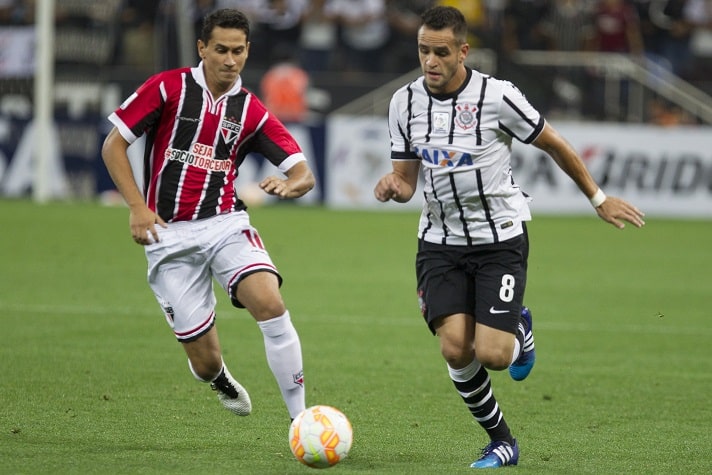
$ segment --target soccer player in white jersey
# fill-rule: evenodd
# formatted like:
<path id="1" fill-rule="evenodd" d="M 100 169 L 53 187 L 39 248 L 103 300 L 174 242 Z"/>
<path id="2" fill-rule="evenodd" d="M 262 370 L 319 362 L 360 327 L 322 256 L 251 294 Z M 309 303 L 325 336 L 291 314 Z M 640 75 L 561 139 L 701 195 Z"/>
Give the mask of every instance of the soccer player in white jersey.
<path id="1" fill-rule="evenodd" d="M 148 262 L 148 281 L 175 336 L 186 352 L 191 372 L 199 381 L 210 383 L 223 405 L 237 415 L 247 416 L 252 408 L 248 393 L 231 374 L 224 363 L 216 326 L 214 280 L 218 282 L 236 307 L 246 308 L 256 321 L 263 335 L 267 361 L 279 387 L 291 419 L 306 408 L 300 340 L 279 291 L 282 280 L 235 189 L 237 169 L 249 152 L 258 152 L 278 168 L 285 176 L 270 176 L 259 184 L 264 192 L 285 199 L 298 198 L 314 187 L 315 179 L 298 144 L 279 120 L 249 91 L 243 87 L 240 75 L 249 54 L 250 25 L 246 16 L 238 10 L 222 9 L 206 16 L 197 48 L 201 60 L 200 65 L 161 72 L 152 76 L 131 95 L 109 118 L 114 125 L 103 146 L 103 158 L 113 180 L 129 207 L 130 232 L 135 242 L 143 246 Z M 138 188 L 127 155 L 127 147 L 142 135 L 146 136 L 143 191 Z M 236 360 L 244 365 L 247 355 L 238 352 Z"/>
<path id="2" fill-rule="evenodd" d="M 527 197 L 515 182 L 509 161 L 512 138 L 545 150 L 581 189 L 602 219 L 621 229 L 626 221 L 637 227 L 644 226 L 642 211 L 618 198 L 604 195 L 575 151 L 511 83 L 481 74 L 464 65 L 470 47 L 466 42 L 467 25 L 461 12 L 453 7 L 436 6 L 424 13 L 417 37 L 418 52 L 423 75 L 393 93 L 389 111 L 392 171 L 379 180 L 373 192 L 379 201 L 407 202 L 415 195 L 420 169 L 424 179 L 424 202 L 419 224 L 416 262 L 417 290 L 421 311 L 431 331 L 436 335 L 452 381 L 472 415 L 491 439 L 471 468 L 490 468 L 518 464 L 519 448 L 494 397 L 487 370 L 508 369 L 514 380 L 526 379 L 535 361 L 531 315 L 523 305 L 529 245 L 525 222 L 531 219 Z"/>

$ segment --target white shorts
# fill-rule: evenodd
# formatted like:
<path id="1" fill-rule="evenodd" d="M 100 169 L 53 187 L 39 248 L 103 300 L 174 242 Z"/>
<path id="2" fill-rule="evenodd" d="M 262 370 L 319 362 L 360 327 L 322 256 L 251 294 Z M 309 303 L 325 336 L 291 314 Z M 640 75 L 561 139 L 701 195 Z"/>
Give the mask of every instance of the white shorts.
<path id="1" fill-rule="evenodd" d="M 214 278 L 227 293 L 235 306 L 242 307 L 232 293 L 241 279 L 255 272 L 266 271 L 276 274 L 281 282 L 281 278 L 262 242 L 256 229 L 251 226 L 246 211 L 223 214 L 200 220 L 169 223 L 167 228 L 157 227 L 160 241 L 146 246 L 145 250 L 148 263 L 148 282 L 164 312 L 167 321 L 179 341 L 192 341 L 206 332 L 214 325 L 216 298 L 213 288 Z"/>

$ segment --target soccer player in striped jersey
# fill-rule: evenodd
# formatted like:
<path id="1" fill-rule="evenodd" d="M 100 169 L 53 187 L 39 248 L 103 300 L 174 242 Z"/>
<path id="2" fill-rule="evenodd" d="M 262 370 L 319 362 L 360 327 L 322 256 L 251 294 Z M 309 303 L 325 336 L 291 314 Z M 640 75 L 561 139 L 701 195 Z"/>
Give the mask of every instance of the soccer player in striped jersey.
<path id="1" fill-rule="evenodd" d="M 144 247 L 148 263 L 148 281 L 175 336 L 187 354 L 190 370 L 199 381 L 210 383 L 223 405 L 238 416 L 248 416 L 252 407 L 248 393 L 229 372 L 223 360 L 216 326 L 214 280 L 218 282 L 236 307 L 247 308 L 262 332 L 268 364 L 277 382 L 291 419 L 306 408 L 300 340 L 280 294 L 281 278 L 257 230 L 251 226 L 246 207 L 234 189 L 238 168 L 248 153 L 260 153 L 285 175 L 267 177 L 259 184 L 264 192 L 285 199 L 299 198 L 313 188 L 315 179 L 299 146 L 281 122 L 269 113 L 257 97 L 243 87 L 240 74 L 249 55 L 250 25 L 246 16 L 238 10 L 224 9 L 207 15 L 196 47 L 201 60 L 199 65 L 162 72 L 147 79 L 109 118 L 114 126 L 104 142 L 102 156 L 113 180 L 129 207 L 129 226 L 134 241 Z M 126 149 L 142 135 L 146 135 L 142 191 L 133 175 Z M 238 351 L 235 359 L 245 364 L 247 355 Z"/>
<path id="2" fill-rule="evenodd" d="M 424 13 L 416 41 L 423 75 L 393 93 L 389 111 L 392 171 L 380 179 L 373 190 L 378 201 L 408 202 L 414 195 L 421 169 L 424 177 L 423 208 L 419 222 L 416 264 L 417 288 L 421 311 L 431 331 L 436 335 L 452 381 L 472 415 L 491 439 L 471 466 L 475 469 L 517 465 L 520 450 L 493 395 L 488 370 L 507 369 L 515 380 L 525 379 L 534 364 L 534 346 L 530 312 L 523 306 L 529 245 L 525 222 L 531 219 L 527 198 L 511 175 L 510 156 L 512 138 L 545 150 L 589 198 L 599 217 L 621 229 L 626 221 L 637 227 L 644 225 L 642 212 L 624 200 L 604 195 L 577 154 L 513 84 L 480 73 L 464 65 L 470 46 L 466 43 L 467 25 L 459 9 L 437 5 Z"/>

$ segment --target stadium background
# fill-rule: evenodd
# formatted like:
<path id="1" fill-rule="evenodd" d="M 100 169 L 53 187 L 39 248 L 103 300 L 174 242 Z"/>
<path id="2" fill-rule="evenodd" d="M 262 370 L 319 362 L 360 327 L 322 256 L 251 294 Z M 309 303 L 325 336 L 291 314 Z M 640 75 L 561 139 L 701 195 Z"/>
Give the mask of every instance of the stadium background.
<path id="1" fill-rule="evenodd" d="M 366 63 L 348 41 L 347 28 L 332 19 L 328 24 L 330 33 L 307 12 L 321 2 L 283 1 L 103 0 L 64 0 L 54 4 L 52 103 L 55 131 L 38 140 L 30 126 L 37 103 L 33 99 L 37 61 L 37 8 L 51 1 L 6 0 L 0 3 L 0 145 L 0 197 L 30 197 L 37 178 L 36 145 L 49 143 L 49 188 L 45 194 L 50 199 L 95 200 L 111 204 L 119 203 L 98 153 L 109 126 L 105 117 L 150 74 L 162 69 L 196 64 L 195 37 L 203 14 L 216 6 L 237 6 L 250 12 L 254 26 L 251 55 L 242 77 L 246 86 L 265 99 L 262 80 L 274 65 L 290 65 L 308 74 L 309 86 L 302 91 L 305 110 L 296 118 L 285 116 L 285 121 L 308 154 L 319 180 L 317 190 L 301 202 L 340 208 L 391 209 L 370 198 L 374 181 L 390 167 L 385 107 L 393 90 L 419 74 L 412 27 L 402 24 L 434 1 L 383 1 L 384 13 L 365 28 L 373 38 L 378 25 L 387 29 L 382 44 L 371 45 Z M 556 20 L 558 2 L 509 2 L 464 2 L 472 27 L 470 64 L 484 72 L 515 81 L 536 107 L 570 139 L 606 190 L 637 202 L 651 215 L 712 218 L 712 98 L 711 54 L 702 39 L 710 30 L 696 12 L 699 24 L 665 9 L 668 21 L 686 21 L 689 32 L 683 66 L 665 42 L 672 34 L 655 21 L 654 1 L 633 1 L 645 50 L 643 55 L 596 50 L 568 34 Z M 585 212 L 587 204 L 552 164 L 536 150 L 515 144 L 514 174 L 521 186 L 534 197 L 533 210 L 545 213 Z M 254 156 L 242 167 L 239 185 L 252 200 L 251 185 L 273 169 Z M 141 143 L 131 148 L 135 163 L 139 162 Z"/>

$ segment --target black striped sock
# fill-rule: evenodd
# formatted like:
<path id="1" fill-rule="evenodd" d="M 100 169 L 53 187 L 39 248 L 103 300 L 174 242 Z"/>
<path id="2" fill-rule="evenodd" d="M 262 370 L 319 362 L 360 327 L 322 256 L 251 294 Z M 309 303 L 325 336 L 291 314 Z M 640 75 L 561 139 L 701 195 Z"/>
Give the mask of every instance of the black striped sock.
<path id="1" fill-rule="evenodd" d="M 457 390 L 471 413 L 480 426 L 487 432 L 491 440 L 502 440 L 513 444 L 513 437 L 494 396 L 491 389 L 491 384 L 489 375 L 484 367 L 475 360 L 471 364 L 462 369 L 454 369 L 449 367 L 450 376 Z"/>

